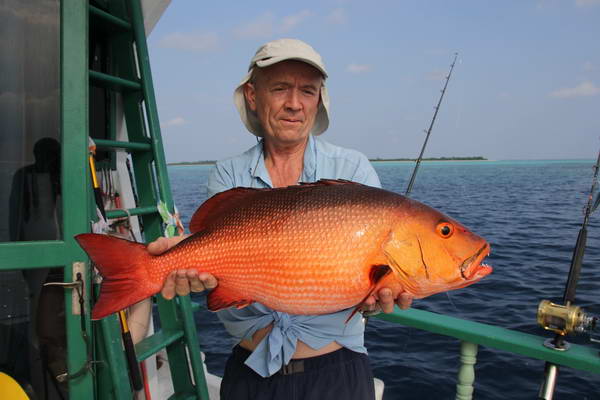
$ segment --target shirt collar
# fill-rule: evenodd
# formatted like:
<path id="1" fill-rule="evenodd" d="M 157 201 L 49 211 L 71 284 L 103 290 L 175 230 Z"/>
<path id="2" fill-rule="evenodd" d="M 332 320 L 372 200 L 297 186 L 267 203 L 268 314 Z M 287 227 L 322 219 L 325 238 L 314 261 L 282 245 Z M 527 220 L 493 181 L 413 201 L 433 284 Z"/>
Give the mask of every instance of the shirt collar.
<path id="1" fill-rule="evenodd" d="M 249 172 L 253 178 L 262 180 L 267 186 L 273 188 L 272 183 L 264 161 L 263 140 L 262 138 L 259 143 L 252 149 L 252 155 L 251 162 L 249 166 Z M 316 156 L 316 142 L 313 136 L 309 135 L 308 143 L 305 150 L 303 162 L 303 171 L 300 180 L 302 182 L 311 182 L 315 180 L 317 163 Z"/>
<path id="2" fill-rule="evenodd" d="M 262 180 L 267 186 L 272 188 L 271 180 L 264 161 L 263 142 L 263 138 L 253 147 L 252 152 L 251 161 L 249 165 L 249 172 L 251 176 L 255 179 Z"/>
<path id="3" fill-rule="evenodd" d="M 304 153 L 303 166 L 303 172 L 300 181 L 303 182 L 312 182 L 316 180 L 316 169 L 317 165 L 316 156 L 316 142 L 315 138 L 311 135 L 309 135 L 308 143 Z"/>

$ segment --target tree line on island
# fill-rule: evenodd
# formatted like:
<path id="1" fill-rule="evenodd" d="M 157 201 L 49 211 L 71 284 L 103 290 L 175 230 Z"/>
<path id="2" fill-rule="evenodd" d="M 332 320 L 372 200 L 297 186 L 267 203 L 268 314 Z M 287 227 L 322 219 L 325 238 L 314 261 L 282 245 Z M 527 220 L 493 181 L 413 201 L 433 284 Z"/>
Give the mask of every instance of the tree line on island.
<path id="1" fill-rule="evenodd" d="M 484 157 L 480 156 L 473 156 L 467 157 L 460 156 L 456 157 L 436 157 L 422 158 L 422 161 L 487 161 L 488 159 Z M 372 161 L 416 161 L 416 158 L 381 158 L 372 158 L 368 160 Z"/>

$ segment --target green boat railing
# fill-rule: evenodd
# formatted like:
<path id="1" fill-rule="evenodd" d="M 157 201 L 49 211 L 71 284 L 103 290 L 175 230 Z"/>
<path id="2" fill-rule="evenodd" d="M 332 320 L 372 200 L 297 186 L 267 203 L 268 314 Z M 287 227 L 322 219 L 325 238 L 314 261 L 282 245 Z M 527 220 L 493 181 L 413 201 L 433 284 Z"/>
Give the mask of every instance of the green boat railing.
<path id="1" fill-rule="evenodd" d="M 396 309 L 392 314 L 378 314 L 375 318 L 455 338 L 461 341 L 460 359 L 461 363 L 459 368 L 456 387 L 456 400 L 470 400 L 473 396 L 473 384 L 475 380 L 475 365 L 479 345 L 512 353 L 584 371 L 600 374 L 600 360 L 599 349 L 591 346 L 584 346 L 571 343 L 569 349 L 565 351 L 558 351 L 544 346 L 544 342 L 548 337 L 539 336 L 496 326 L 462 319 L 417 309 L 400 310 Z"/>

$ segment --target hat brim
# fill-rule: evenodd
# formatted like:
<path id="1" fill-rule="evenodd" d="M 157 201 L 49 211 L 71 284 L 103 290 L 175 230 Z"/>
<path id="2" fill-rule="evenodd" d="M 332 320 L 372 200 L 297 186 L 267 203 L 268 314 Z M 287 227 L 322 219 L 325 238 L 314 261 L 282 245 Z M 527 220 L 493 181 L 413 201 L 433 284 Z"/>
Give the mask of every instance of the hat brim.
<path id="1" fill-rule="evenodd" d="M 280 57 L 274 56 L 276 57 L 271 57 L 267 59 L 261 60 L 257 60 L 255 63 L 258 67 L 263 68 L 283 61 L 290 60 L 294 60 L 301 61 L 312 66 L 321 72 L 325 80 L 328 76 L 327 73 L 323 67 L 312 60 L 307 58 L 301 57 L 290 57 L 278 56 Z"/>

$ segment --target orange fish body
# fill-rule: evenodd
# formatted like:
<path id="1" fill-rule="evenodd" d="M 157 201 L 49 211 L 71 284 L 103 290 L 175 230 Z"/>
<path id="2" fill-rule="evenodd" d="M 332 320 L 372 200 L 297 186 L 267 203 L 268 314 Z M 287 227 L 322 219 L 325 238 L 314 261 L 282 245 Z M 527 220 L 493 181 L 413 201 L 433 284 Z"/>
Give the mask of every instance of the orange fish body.
<path id="1" fill-rule="evenodd" d="M 429 207 L 403 196 L 384 190 L 350 182 L 329 180 L 278 189 L 260 189 L 236 188 L 217 194 L 202 205 L 194 215 L 190 224 L 192 235 L 161 256 L 150 256 L 143 245 L 103 235 L 83 234 L 75 237 L 104 276 L 100 297 L 93 310 L 93 318 L 98 319 L 117 311 L 160 291 L 167 275 L 175 269 L 192 269 L 213 274 L 218 279 L 218 286 L 208 294 L 208 308 L 214 311 L 232 306 L 243 307 L 253 302 L 259 302 L 278 311 L 311 315 L 329 313 L 356 306 L 380 287 L 390 287 L 395 297 L 404 290 L 418 298 L 466 286 L 479 280 L 491 272 L 491 268 L 480 263 L 489 252 L 489 246 L 485 240 L 467 230 L 464 226 Z"/>

